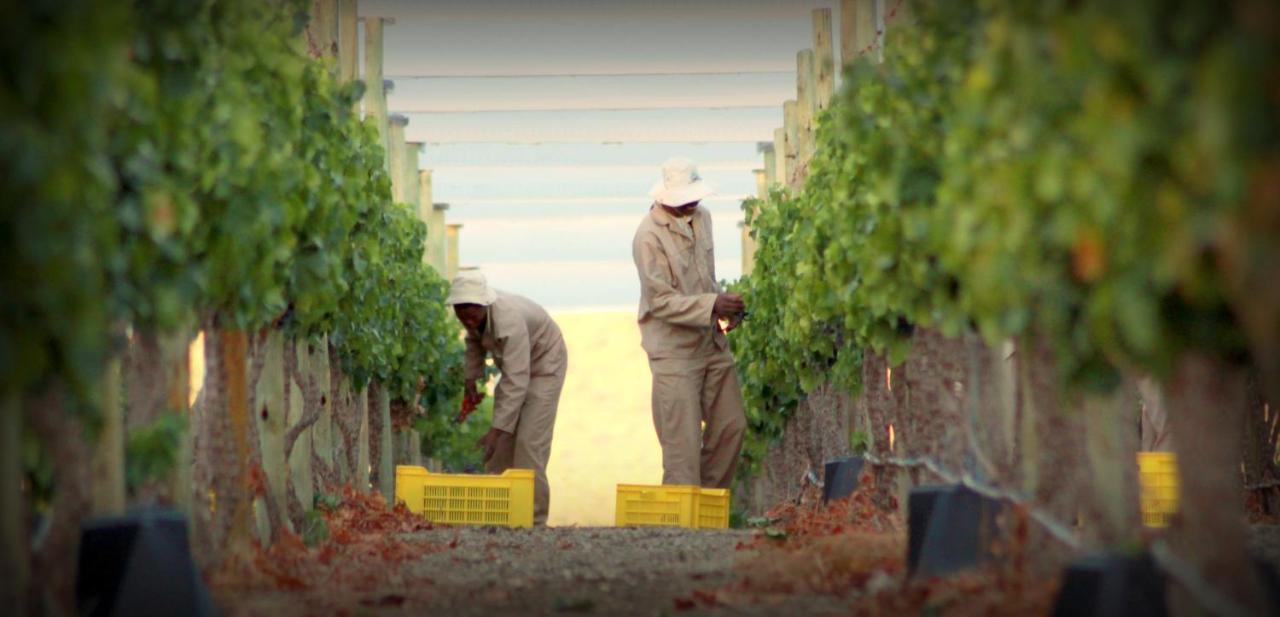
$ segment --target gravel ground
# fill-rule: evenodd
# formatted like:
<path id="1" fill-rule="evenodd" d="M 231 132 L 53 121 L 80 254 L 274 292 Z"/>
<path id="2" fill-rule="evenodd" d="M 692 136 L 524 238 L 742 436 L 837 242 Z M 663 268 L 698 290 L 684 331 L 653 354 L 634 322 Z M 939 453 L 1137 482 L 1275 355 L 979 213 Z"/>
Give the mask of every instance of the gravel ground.
<path id="1" fill-rule="evenodd" d="M 439 529 L 402 536 L 409 546 L 432 547 L 432 551 L 376 574 L 327 588 L 289 591 L 266 589 L 240 589 L 219 595 L 218 602 L 229 615 L 411 615 L 436 614 L 463 617 L 510 615 L 830 615 L 847 613 L 851 599 L 806 593 L 749 599 L 744 596 L 730 605 L 707 609 L 703 603 L 688 602 L 678 608 L 677 600 L 690 600 L 695 591 L 714 592 L 740 580 L 748 573 L 743 566 L 758 554 L 737 547 L 752 536 L 747 530 L 714 530 L 595 528 L 547 528 L 528 530 L 460 527 Z M 1280 525 L 1255 525 L 1252 530 L 1252 546 L 1256 555 L 1273 564 L 1280 564 Z"/>
<path id="2" fill-rule="evenodd" d="M 846 600 L 829 596 L 802 594 L 714 608 L 677 609 L 677 598 L 690 598 L 695 589 L 712 590 L 741 579 L 739 562 L 753 554 L 736 546 L 751 537 L 748 531 L 602 528 L 549 528 L 526 530 L 463 527 L 432 530 L 407 536 L 406 540 L 453 547 L 402 563 L 371 591 L 329 589 L 313 591 L 241 591 L 220 601 L 228 613 L 241 615 L 329 614 L 334 612 L 358 615 L 438 614 L 455 616 L 596 614 L 601 615 L 813 615 L 838 614 L 849 605 Z"/>

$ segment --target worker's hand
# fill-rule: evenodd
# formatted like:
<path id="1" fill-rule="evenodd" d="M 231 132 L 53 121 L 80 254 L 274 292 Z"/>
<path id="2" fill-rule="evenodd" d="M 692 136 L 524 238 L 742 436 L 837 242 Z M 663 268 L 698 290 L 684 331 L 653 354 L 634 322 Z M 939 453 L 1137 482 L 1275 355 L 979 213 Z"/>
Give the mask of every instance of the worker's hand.
<path id="1" fill-rule="evenodd" d="M 742 313 L 747 309 L 745 303 L 740 295 L 732 292 L 726 292 L 718 294 L 715 300 L 713 308 L 713 313 L 718 316 L 729 318 Z"/>
<path id="2" fill-rule="evenodd" d="M 477 445 L 485 451 L 485 460 L 492 458 L 500 440 L 512 434 L 497 428 L 491 428 L 485 435 L 478 440 Z"/>

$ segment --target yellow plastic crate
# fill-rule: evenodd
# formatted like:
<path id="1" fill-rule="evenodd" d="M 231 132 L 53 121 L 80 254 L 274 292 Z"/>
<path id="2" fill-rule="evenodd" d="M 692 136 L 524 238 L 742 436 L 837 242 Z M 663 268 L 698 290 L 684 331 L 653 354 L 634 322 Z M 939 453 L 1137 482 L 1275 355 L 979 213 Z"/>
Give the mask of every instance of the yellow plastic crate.
<path id="1" fill-rule="evenodd" d="M 418 466 L 398 465 L 396 469 L 396 500 L 404 502 L 410 511 L 421 514 L 431 522 L 462 525 L 486 525 L 516 527 L 532 527 L 533 515 L 534 471 L 522 469 L 511 469 L 499 475 L 436 474 Z"/>
<path id="2" fill-rule="evenodd" d="M 1137 456 L 1139 470 L 1140 510 L 1144 526 L 1159 528 L 1167 527 L 1179 508 L 1179 482 L 1176 457 L 1172 452 L 1139 452 Z"/>
<path id="3" fill-rule="evenodd" d="M 701 488 L 699 496 L 697 518 L 697 528 L 714 528 L 723 529 L 728 528 L 730 508 L 730 489 L 715 489 Z"/>
<path id="4" fill-rule="evenodd" d="M 618 484 L 617 489 L 615 523 L 618 527 L 631 526 L 645 526 L 703 528 L 728 528 L 730 491 L 726 489 L 704 489 L 696 486 L 648 485 Z"/>

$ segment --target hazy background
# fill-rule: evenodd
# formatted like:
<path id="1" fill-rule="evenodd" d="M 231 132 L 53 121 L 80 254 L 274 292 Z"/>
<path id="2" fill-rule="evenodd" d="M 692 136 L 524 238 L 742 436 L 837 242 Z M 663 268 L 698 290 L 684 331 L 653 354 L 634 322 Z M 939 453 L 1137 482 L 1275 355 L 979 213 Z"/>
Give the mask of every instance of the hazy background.
<path id="1" fill-rule="evenodd" d="M 782 121 L 782 101 L 795 97 L 796 51 L 811 46 L 811 9 L 825 7 L 833 10 L 834 49 L 839 50 L 839 2 L 746 0 L 685 2 L 599 1 L 448 2 L 360 0 L 360 15 L 395 18 L 385 29 L 384 74 L 396 84 L 388 99 L 390 111 L 408 116 L 407 139 L 424 143 L 420 167 L 434 170 L 434 201 L 450 203 L 449 223 L 462 223 L 460 265 L 479 267 L 495 286 L 527 296 L 551 309 L 569 341 L 570 370 L 556 428 L 550 472 L 553 491 L 552 524 L 612 524 L 614 483 L 661 481 L 660 454 L 649 414 L 649 373 L 634 321 L 639 288 L 630 253 L 631 236 L 652 201 L 646 195 L 665 159 L 679 154 L 698 161 L 703 176 L 720 185 L 720 195 L 703 203 L 713 212 L 718 278 L 734 279 L 740 274 L 739 202 L 756 190 L 751 170 L 763 166 L 757 143 L 770 140 Z"/>

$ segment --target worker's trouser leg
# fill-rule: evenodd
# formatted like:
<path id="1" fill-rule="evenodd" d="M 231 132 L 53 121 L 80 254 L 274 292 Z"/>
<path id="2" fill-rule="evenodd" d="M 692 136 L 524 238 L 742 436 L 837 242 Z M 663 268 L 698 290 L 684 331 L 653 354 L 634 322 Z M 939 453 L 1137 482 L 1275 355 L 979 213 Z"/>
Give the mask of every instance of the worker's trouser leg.
<path id="1" fill-rule="evenodd" d="M 653 378 L 652 403 L 654 424 L 663 450 L 664 484 L 699 485 L 706 487 L 727 488 L 731 483 L 737 466 L 746 424 L 742 396 L 732 356 L 726 353 L 698 359 L 654 359 L 650 361 Z"/>
<path id="2" fill-rule="evenodd" d="M 535 472 L 534 513 L 534 524 L 545 524 L 549 510 L 550 492 L 546 473 L 559 399 L 566 375 L 562 371 L 557 375 L 531 377 L 525 399 L 515 431 L 514 437 L 500 440 L 492 457 L 486 461 L 486 472 L 499 474 L 509 468 L 530 469 Z"/>

